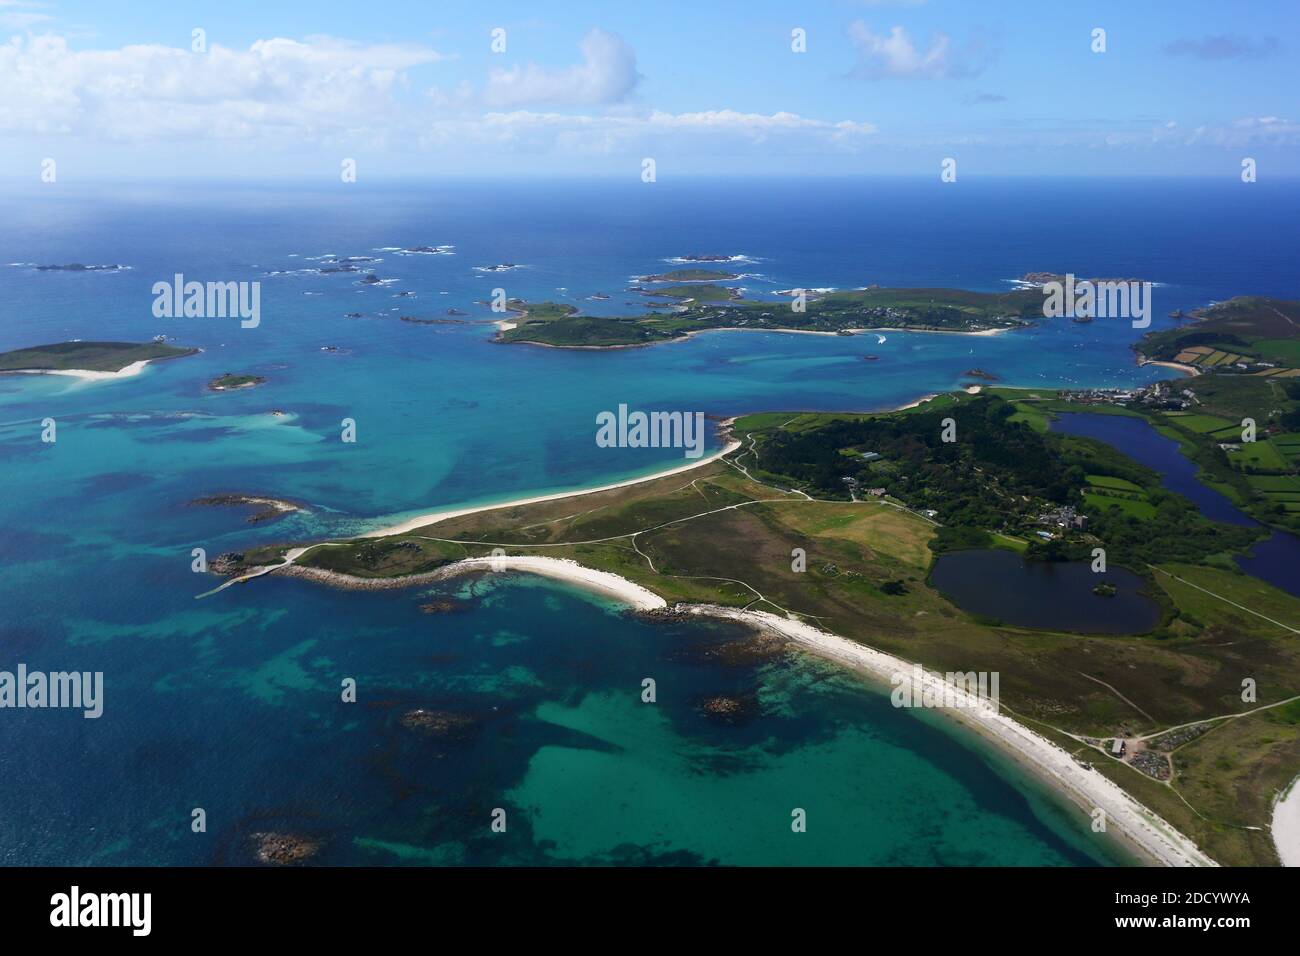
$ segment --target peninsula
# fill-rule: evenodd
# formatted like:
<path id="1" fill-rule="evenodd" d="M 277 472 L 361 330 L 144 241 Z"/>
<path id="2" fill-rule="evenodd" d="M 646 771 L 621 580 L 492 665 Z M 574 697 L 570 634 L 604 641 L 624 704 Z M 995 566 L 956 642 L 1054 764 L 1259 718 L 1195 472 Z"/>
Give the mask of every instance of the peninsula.
<path id="1" fill-rule="evenodd" d="M 1258 530 L 1210 523 L 1189 501 L 1160 489 L 1154 474 L 1101 442 L 1050 432 L 1046 421 L 1067 404 L 1054 393 L 989 387 L 978 395 L 955 392 L 891 413 L 765 413 L 736 420 L 724 455 L 674 473 L 591 491 L 425 516 L 361 538 L 250 549 L 221 564 L 235 582 L 279 572 L 351 589 L 430 585 L 457 574 L 517 570 L 560 576 L 616 596 L 644 614 L 727 616 L 860 671 L 878 684 L 919 663 L 930 681 L 976 669 L 1001 674 L 1001 712 L 981 718 L 952 714 L 1039 774 L 1087 813 L 1103 806 L 1114 830 L 1147 859 L 1169 864 L 1276 864 L 1278 855 L 1268 835 L 1272 794 L 1287 787 L 1300 754 L 1300 600 L 1227 567 L 1222 556 L 1258 541 Z M 1141 580 L 1158 622 L 1144 633 L 1102 635 L 1016 625 L 965 611 L 936 587 L 931 576 L 939 557 L 978 547 L 1029 562 L 1075 562 L 1098 547 Z M 1087 524 L 1072 519 L 1085 502 L 1109 494 L 1151 509 L 1095 507 Z M 1241 703 L 1239 674 L 1251 673 L 1263 689 L 1258 703 Z M 946 444 L 941 436 L 945 419 L 954 419 L 961 441 Z M 1089 594 L 1104 614 L 1119 606 L 1115 597 Z M 806 554 L 806 568 L 791 566 L 795 551 Z"/>

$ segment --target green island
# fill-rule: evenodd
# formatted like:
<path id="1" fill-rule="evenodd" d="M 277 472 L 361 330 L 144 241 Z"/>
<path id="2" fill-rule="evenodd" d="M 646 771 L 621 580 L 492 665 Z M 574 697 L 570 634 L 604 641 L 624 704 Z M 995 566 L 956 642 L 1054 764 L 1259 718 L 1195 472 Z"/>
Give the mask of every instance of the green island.
<path id="1" fill-rule="evenodd" d="M 1300 599 L 1238 571 L 1229 556 L 1260 539 L 1262 530 L 1208 522 L 1188 500 L 1161 489 L 1156 474 L 1100 442 L 1047 430 L 1053 414 L 1080 409 L 1067 392 L 988 387 L 981 394 L 946 394 L 906 410 L 882 413 L 765 413 L 742 417 L 730 425 L 735 446 L 727 455 L 688 471 L 564 498 L 483 509 L 378 537 L 316 543 L 300 551 L 273 545 L 223 557 L 222 570 L 238 578 L 275 567 L 349 587 L 417 583 L 463 559 L 501 554 L 562 558 L 630 580 L 673 604 L 704 604 L 773 612 L 941 672 L 984 670 L 1001 673 L 1001 709 L 1110 779 L 1225 864 L 1277 864 L 1268 831 L 1272 795 L 1292 780 L 1300 749 Z M 1000 548 L 1031 561 L 1070 561 L 1104 546 L 1112 563 L 1142 577 L 1144 593 L 1159 606 L 1159 622 L 1145 634 L 1101 635 L 1017 626 L 966 612 L 939 592 L 930 579 L 937 558 L 956 549 Z M 1126 404 L 1101 405 L 1117 413 L 1165 418 L 1129 395 Z M 1258 681 L 1258 701 L 1241 700 L 1241 675 Z M 954 419 L 960 441 L 942 441 L 944 420 Z M 791 565 L 795 548 L 806 552 L 806 571 Z M 1127 742 L 1122 758 L 1108 746 L 1117 737 Z M 1096 593 L 1093 599 L 1113 608 L 1115 597 Z"/>
<path id="2" fill-rule="evenodd" d="M 728 287 L 703 283 L 688 283 L 641 291 L 648 295 L 671 297 L 683 302 L 670 314 L 651 312 L 636 317 L 606 317 L 582 315 L 572 306 L 511 300 L 510 307 L 520 315 L 515 327 L 501 330 L 496 340 L 505 343 L 528 343 L 561 347 L 617 347 L 669 341 L 694 332 L 715 329 L 741 329 L 849 334 L 854 329 L 900 329 L 975 333 L 1020 328 L 1042 318 L 1042 290 L 1026 289 L 995 293 L 947 289 L 900 289 L 870 288 L 808 296 L 805 311 L 796 311 L 792 303 L 740 300 L 717 304 L 735 295 Z"/>
<path id="3" fill-rule="evenodd" d="M 687 268 L 668 271 L 670 272 L 639 277 L 641 282 L 695 282 L 728 281 L 740 278 L 740 276 L 734 273 L 695 268 Z"/>
<path id="4" fill-rule="evenodd" d="M 162 360 L 196 354 L 198 349 L 172 346 L 161 342 L 140 343 L 73 341 L 26 348 L 0 353 L 0 371 L 65 371 L 118 372 L 137 362 Z"/>
<path id="5" fill-rule="evenodd" d="M 215 391 L 223 391 L 253 387 L 264 383 L 266 379 L 260 376 L 241 374 L 226 373 L 214 379 L 208 383 L 208 389 Z"/>

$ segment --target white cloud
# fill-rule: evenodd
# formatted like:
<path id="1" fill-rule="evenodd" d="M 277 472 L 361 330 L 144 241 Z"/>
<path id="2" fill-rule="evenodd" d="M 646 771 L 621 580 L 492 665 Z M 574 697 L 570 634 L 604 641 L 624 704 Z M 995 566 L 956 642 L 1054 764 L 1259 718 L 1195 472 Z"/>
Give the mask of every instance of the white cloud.
<path id="1" fill-rule="evenodd" d="M 38 24 L 54 20 L 52 15 L 38 11 L 44 4 L 32 2 L 28 0 L 0 0 L 0 8 L 5 12 L 0 12 L 0 29 L 25 30 Z"/>
<path id="2" fill-rule="evenodd" d="M 0 12 L 0 27 L 7 29 L 22 30 L 53 19 L 51 15 L 28 11 Z"/>
<path id="3" fill-rule="evenodd" d="M 935 33 L 926 49 L 920 49 L 903 26 L 892 26 L 887 35 L 877 33 L 859 19 L 849 25 L 849 38 L 858 49 L 860 60 L 854 75 L 867 78 L 899 77 L 935 79 L 976 75 L 983 67 L 984 51 L 975 43 L 964 50 L 958 51 L 947 34 L 940 32 Z"/>
<path id="4" fill-rule="evenodd" d="M 404 85 L 404 70 L 442 58 L 436 51 L 411 44 L 357 44 L 325 37 L 259 40 L 242 52 L 213 44 L 205 54 L 159 45 L 134 45 L 112 50 L 73 51 L 62 36 L 14 37 L 0 48 L 0 132 L 55 133 L 116 140 L 146 140 L 181 136 L 226 139 L 278 134 L 313 135 L 368 127 L 397 111 L 394 95 Z"/>
<path id="5" fill-rule="evenodd" d="M 814 119 L 787 112 L 766 114 L 721 110 L 680 113 L 657 111 L 600 115 L 516 110 L 442 119 L 432 123 L 424 138 L 424 145 L 441 149 L 453 145 L 471 148 L 478 145 L 514 152 L 546 152 L 559 149 L 567 153 L 600 154 L 635 151 L 644 156 L 689 145 L 694 148 L 728 150 L 747 144 L 765 144 L 780 152 L 808 152 L 829 148 L 855 150 L 877 131 L 872 124 L 847 121 L 835 122 Z"/>
<path id="6" fill-rule="evenodd" d="M 551 70 L 532 64 L 492 70 L 482 95 L 483 102 L 490 107 L 501 108 L 542 105 L 583 105 L 616 103 L 625 100 L 639 82 L 635 52 L 619 35 L 594 28 L 585 35 L 580 44 L 583 62 L 566 68 Z"/>

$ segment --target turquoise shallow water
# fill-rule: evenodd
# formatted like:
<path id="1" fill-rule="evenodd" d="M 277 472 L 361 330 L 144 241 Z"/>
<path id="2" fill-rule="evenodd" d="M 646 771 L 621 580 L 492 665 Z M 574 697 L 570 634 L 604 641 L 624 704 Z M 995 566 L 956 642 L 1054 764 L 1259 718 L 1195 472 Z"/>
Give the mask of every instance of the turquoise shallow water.
<path id="1" fill-rule="evenodd" d="M 3 262 L 121 262 L 131 271 L 87 276 L 0 266 L 0 347 L 76 338 L 143 339 L 161 332 L 205 351 L 115 383 L 80 384 L 56 377 L 0 377 L 0 637 L 4 666 L 105 671 L 105 716 L 9 711 L 0 756 L 0 860 L 9 863 L 238 862 L 247 858 L 247 833 L 274 827 L 320 834 L 325 862 L 1085 863 L 1116 857 L 975 745 L 893 708 L 826 664 L 798 659 L 733 669 L 698 662 L 690 649 L 728 637 L 714 626 L 646 625 L 556 586 L 516 579 L 482 585 L 464 614 L 423 616 L 420 594 L 344 595 L 295 581 L 265 580 L 195 602 L 212 581 L 190 573 L 190 552 L 364 530 L 405 512 L 601 483 L 683 462 L 679 452 L 598 449 L 593 416 L 618 404 L 724 415 L 763 408 L 882 408 L 956 386 L 976 366 L 1017 384 L 1131 384 L 1155 374 L 1132 365 L 1127 326 L 1061 324 L 990 338 L 892 333 L 877 339 L 718 332 L 657 348 L 597 353 L 493 345 L 489 324 L 413 325 L 397 315 L 493 317 L 477 304 L 497 282 L 527 298 L 613 295 L 606 308 L 630 308 L 620 288 L 683 252 L 749 253 L 758 287 L 945 284 L 997 289 L 1025 270 L 1059 265 L 1106 274 L 1146 273 L 1168 284 L 1162 311 L 1232 294 L 1248 281 L 1225 253 L 1236 233 L 1181 229 L 1188 197 L 1124 194 L 1163 216 L 1118 236 L 1054 201 L 993 184 L 957 206 L 899 187 L 837 196 L 826 187 L 667 191 L 651 203 L 612 185 L 548 190 L 478 185 L 325 196 L 291 190 L 153 191 L 8 197 L 11 227 L 0 239 Z M 151 283 L 179 271 L 197 279 L 263 279 L 263 325 L 250 331 L 221 320 L 155 320 Z M 238 512 L 188 506 L 192 498 L 224 492 L 262 493 L 304 502 L 309 513 L 254 527 Z M 377 272 L 399 283 L 367 290 L 348 276 L 265 276 L 325 253 L 382 256 Z M 401 727 L 400 714 L 419 706 L 472 714 L 474 731 L 448 744 Z M 736 726 L 702 716 L 701 698 L 730 691 L 756 694 L 763 714 Z M 1294 196 L 1244 212 L 1279 235 L 1295 235 Z M 217 396 L 204 383 L 226 370 L 267 376 L 259 389 Z M 455 243 L 454 256 L 391 256 L 380 247 Z M 1197 209 L 1230 222 L 1227 201 L 1208 188 Z M 1263 285 L 1293 283 L 1295 264 L 1276 262 Z M 639 704 L 641 677 L 658 676 L 660 703 Z M 705 212 L 685 247 L 677 224 L 687 212 Z M 339 680 L 358 679 L 359 703 L 338 703 Z M 489 834 L 486 814 L 507 808 L 508 834 Z M 793 806 L 809 810 L 808 834 L 789 833 Z M 209 811 L 209 833 L 189 832 L 194 806 Z M 58 443 L 39 442 L 42 418 L 58 420 Z M 357 420 L 357 444 L 337 440 L 343 417 Z M 489 276 L 473 268 L 505 260 L 523 268 Z M 1019 223 L 1011 235 L 990 210 Z"/>

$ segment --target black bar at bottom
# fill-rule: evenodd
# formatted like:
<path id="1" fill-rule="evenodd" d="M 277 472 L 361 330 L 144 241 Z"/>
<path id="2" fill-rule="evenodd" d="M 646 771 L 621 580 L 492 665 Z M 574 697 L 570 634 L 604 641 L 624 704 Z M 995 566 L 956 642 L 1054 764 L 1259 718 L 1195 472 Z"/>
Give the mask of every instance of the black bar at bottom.
<path id="1" fill-rule="evenodd" d="M 0 919 L 7 940 L 76 934 L 79 940 L 149 938 L 178 942 L 248 941 L 337 944 L 352 937 L 374 943 L 377 936 L 452 932 L 458 927 L 499 944 L 503 935 L 524 934 L 535 946 L 560 919 L 573 930 L 653 935 L 706 921 L 733 941 L 764 934 L 778 924 L 850 928 L 890 935 L 895 931 L 937 943 L 956 934 L 1015 933 L 1025 939 L 1069 941 L 1097 936 L 1182 939 L 1194 934 L 1226 942 L 1257 929 L 1276 934 L 1295 925 L 1297 879 L 1286 870 L 1048 869 L 640 869 L 52 869 L 0 869 Z M 117 926 L 70 925 L 117 921 Z M 143 894 L 148 894 L 147 937 Z"/>

